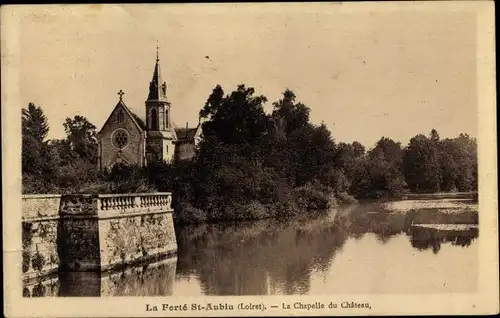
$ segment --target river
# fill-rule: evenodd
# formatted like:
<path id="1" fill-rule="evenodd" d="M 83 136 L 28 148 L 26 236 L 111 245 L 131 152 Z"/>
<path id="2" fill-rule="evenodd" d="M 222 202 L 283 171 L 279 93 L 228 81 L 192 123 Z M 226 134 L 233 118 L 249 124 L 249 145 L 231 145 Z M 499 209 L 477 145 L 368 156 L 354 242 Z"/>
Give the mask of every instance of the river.
<path id="1" fill-rule="evenodd" d="M 157 296 L 238 295 L 261 295 L 375 293 L 473 293 L 477 287 L 478 253 L 477 203 L 462 199 L 439 199 L 435 200 L 411 200 L 383 203 L 367 203 L 321 212 L 313 212 L 292 220 L 266 220 L 249 222 L 209 224 L 183 226 L 176 229 L 179 248 L 177 257 L 146 266 L 128 269 L 118 273 L 61 273 L 56 277 L 38 283 L 32 290 L 32 296 Z"/>

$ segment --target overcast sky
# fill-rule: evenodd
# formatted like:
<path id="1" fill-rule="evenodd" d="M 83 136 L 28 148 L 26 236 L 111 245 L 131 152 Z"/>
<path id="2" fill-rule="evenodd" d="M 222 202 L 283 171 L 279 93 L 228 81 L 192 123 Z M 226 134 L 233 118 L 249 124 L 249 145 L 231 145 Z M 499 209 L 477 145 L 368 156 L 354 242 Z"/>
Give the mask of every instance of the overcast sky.
<path id="1" fill-rule="evenodd" d="M 154 67 L 157 41 L 160 47 L 160 61 L 169 99 L 172 104 L 172 119 L 179 126 L 196 124 L 199 111 L 216 84 L 221 84 L 227 94 L 242 82 L 268 98 L 267 111 L 285 88 L 293 89 L 299 100 L 311 108 L 311 120 L 317 124 L 324 120 L 336 140 L 350 142 L 357 140 L 370 148 L 382 135 L 405 143 L 418 132 L 427 134 L 435 127 L 442 137 L 453 137 L 462 132 L 475 136 L 477 127 L 476 46 L 476 21 L 474 12 L 412 8 L 410 1 L 402 8 L 394 11 L 394 6 L 379 5 L 376 10 L 369 10 L 367 4 L 306 4 L 231 5 L 224 4 L 113 6 L 94 5 L 24 8 L 20 26 L 20 89 L 22 108 L 31 102 L 42 107 L 47 115 L 51 129 L 49 137 L 58 138 L 65 136 L 62 124 L 65 118 L 79 114 L 87 117 L 99 130 L 118 101 L 117 93 L 121 88 L 125 92 L 124 101 L 138 116 L 144 117 L 144 103 Z"/>

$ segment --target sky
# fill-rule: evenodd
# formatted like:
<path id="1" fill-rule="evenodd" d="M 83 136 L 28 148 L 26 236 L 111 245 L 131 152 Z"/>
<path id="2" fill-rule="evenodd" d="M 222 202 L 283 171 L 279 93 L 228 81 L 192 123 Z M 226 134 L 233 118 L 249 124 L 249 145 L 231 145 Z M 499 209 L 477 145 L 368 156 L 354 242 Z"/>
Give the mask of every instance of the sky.
<path id="1" fill-rule="evenodd" d="M 265 109 L 271 111 L 272 105 L 286 88 L 293 90 L 298 100 L 311 108 L 311 121 L 316 124 L 323 122 L 329 127 L 335 140 L 347 142 L 358 141 L 370 148 L 382 136 L 392 138 L 406 145 L 411 137 L 420 133 L 428 134 L 434 127 L 444 139 L 464 132 L 477 137 L 476 15 L 473 11 L 436 9 L 423 5 L 415 7 L 409 1 L 398 6 L 381 4 L 375 7 L 365 3 L 303 4 L 246 4 L 94 5 L 28 6 L 19 8 L 20 96 L 22 108 L 32 102 L 42 107 L 48 118 L 50 126 L 49 138 L 64 138 L 63 123 L 66 117 L 82 115 L 100 129 L 118 101 L 118 90 L 123 89 L 125 104 L 141 117 L 145 116 L 145 102 L 155 62 L 157 40 L 163 78 L 167 83 L 167 96 L 172 105 L 172 119 L 178 126 L 197 125 L 199 111 L 215 86 L 219 83 L 228 94 L 240 84 L 248 85 L 269 99 Z"/>

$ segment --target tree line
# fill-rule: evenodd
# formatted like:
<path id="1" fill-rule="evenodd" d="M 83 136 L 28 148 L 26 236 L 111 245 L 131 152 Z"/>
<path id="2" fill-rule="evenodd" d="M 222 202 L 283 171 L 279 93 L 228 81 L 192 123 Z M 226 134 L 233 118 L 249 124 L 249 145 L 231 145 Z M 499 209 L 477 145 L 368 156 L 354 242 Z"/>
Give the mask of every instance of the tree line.
<path id="1" fill-rule="evenodd" d="M 272 113 L 266 113 L 263 108 L 268 98 L 256 94 L 253 88 L 241 85 L 227 95 L 218 84 L 213 90 L 201 110 L 203 136 L 193 160 L 175 163 L 156 163 L 143 167 L 114 166 L 110 171 L 97 171 L 97 150 L 96 127 L 84 117 L 67 118 L 63 124 L 67 138 L 47 140 L 49 125 L 42 109 L 33 104 L 22 110 L 23 147 L 22 151 L 23 189 L 24 193 L 174 191 L 176 207 L 194 219 L 255 218 L 274 216 L 304 209 L 319 209 L 356 199 L 386 199 L 402 197 L 406 192 L 427 193 L 446 191 L 477 191 L 477 147 L 475 139 L 466 134 L 460 134 L 454 138 L 441 139 L 434 128 L 428 135 L 420 134 L 412 137 L 407 146 L 384 136 L 368 151 L 360 142 L 347 143 L 335 141 L 325 124 L 316 125 L 310 122 L 310 108 L 296 100 L 296 95 L 290 90 L 285 90 L 279 100 L 274 102 Z"/>

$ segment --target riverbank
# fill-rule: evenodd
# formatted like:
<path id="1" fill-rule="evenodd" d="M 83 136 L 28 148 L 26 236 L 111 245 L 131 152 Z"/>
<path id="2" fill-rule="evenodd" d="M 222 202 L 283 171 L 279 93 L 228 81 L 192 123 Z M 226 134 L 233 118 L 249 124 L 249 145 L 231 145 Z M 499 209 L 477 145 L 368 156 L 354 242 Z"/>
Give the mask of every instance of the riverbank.
<path id="1" fill-rule="evenodd" d="M 289 195 L 285 195 L 281 200 L 273 202 L 262 202 L 257 199 L 246 202 L 224 200 L 220 206 L 207 210 L 200 209 L 194 203 L 179 200 L 173 204 L 175 213 L 175 223 L 186 224 L 211 223 L 219 222 L 259 220 L 277 218 L 293 218 L 299 216 L 311 214 L 314 211 L 322 211 L 341 206 L 357 203 L 355 198 L 346 193 L 336 193 L 320 185 L 307 184 L 307 185 L 293 189 Z"/>
<path id="2" fill-rule="evenodd" d="M 470 192 L 449 192 L 427 193 L 409 193 L 406 195 L 406 199 L 415 199 L 413 200 L 422 199 L 469 199 L 473 200 L 477 202 L 478 198 L 478 192 L 476 191 L 472 191 Z"/>
<path id="3" fill-rule="evenodd" d="M 239 203 L 229 202 L 218 210 L 206 212 L 187 202 L 178 203 L 175 209 L 176 223 L 185 224 L 211 223 L 222 222 L 259 220 L 277 218 L 292 218 L 313 213 L 315 211 L 320 211 L 357 204 L 370 205 L 381 207 L 385 210 L 398 211 L 408 213 L 416 201 L 423 209 L 419 211 L 436 212 L 436 223 L 446 220 L 450 213 L 459 213 L 460 217 L 451 223 L 477 224 L 478 217 L 476 208 L 470 206 L 463 210 L 464 203 L 477 203 L 477 192 L 418 194 L 407 194 L 404 199 L 370 200 L 359 200 L 346 193 L 334 193 L 308 185 L 303 187 L 295 189 L 289 200 L 264 204 L 256 200 L 245 203 Z"/>

